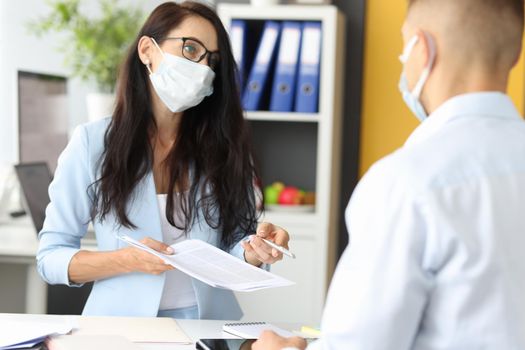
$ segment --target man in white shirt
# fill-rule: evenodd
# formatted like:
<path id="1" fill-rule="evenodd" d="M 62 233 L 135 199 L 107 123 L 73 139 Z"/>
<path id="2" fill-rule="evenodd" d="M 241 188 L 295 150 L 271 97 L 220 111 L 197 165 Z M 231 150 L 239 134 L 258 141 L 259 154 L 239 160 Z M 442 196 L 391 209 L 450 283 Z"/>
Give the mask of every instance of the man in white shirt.
<path id="1" fill-rule="evenodd" d="M 523 0 L 411 0 L 403 30 L 405 49 L 401 59 L 404 65 L 400 88 L 407 105 L 422 122 L 402 148 L 375 164 L 358 185 L 345 213 L 351 241 L 340 261 L 331 285 L 322 322 L 322 337 L 307 349 L 367 350 L 384 349 L 398 350 L 413 349 L 438 350 L 501 349 L 510 350 L 525 349 L 525 124 L 510 99 L 505 93 L 510 71 L 517 61 L 521 50 L 524 16 Z M 304 349 L 306 345 L 301 338 L 283 338 L 266 331 L 252 348 L 256 350 L 292 348 Z"/>

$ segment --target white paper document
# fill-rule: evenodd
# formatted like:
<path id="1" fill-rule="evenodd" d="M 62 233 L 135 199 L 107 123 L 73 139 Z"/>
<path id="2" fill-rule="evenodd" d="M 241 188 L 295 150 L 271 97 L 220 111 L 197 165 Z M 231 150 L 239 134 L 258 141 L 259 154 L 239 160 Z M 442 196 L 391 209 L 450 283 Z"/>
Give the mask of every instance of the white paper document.
<path id="1" fill-rule="evenodd" d="M 169 264 L 192 277 L 197 279 L 211 286 L 236 291 L 242 291 L 246 292 L 278 287 L 293 285 L 293 282 L 247 263 L 203 241 L 190 239 L 171 245 L 175 252 L 173 255 L 165 255 L 154 250 L 126 235 L 122 235 L 118 238 L 129 244 L 149 252 L 157 256 Z"/>
<path id="2" fill-rule="evenodd" d="M 45 321 L 24 321 L 0 319 L 0 350 L 9 349 L 17 349 L 30 347 L 41 342 L 48 336 L 62 334 L 66 334 L 76 327 L 76 323 L 68 318 L 60 318 L 60 319 Z"/>

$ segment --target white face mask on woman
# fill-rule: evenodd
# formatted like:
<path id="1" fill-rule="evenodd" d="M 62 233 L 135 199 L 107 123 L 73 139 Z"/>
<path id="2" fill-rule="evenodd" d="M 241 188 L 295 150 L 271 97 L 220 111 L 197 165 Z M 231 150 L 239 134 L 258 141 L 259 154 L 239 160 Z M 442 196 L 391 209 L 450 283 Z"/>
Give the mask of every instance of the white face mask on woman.
<path id="1" fill-rule="evenodd" d="M 210 96 L 213 92 L 213 82 L 216 75 L 211 68 L 206 65 L 193 62 L 185 58 L 163 52 L 154 39 L 150 38 L 162 54 L 163 58 L 155 72 L 152 72 L 150 66 L 146 65 L 150 73 L 149 77 L 156 92 L 159 97 L 165 104 L 171 112 L 175 113 L 184 111 L 199 104 L 205 97 Z"/>

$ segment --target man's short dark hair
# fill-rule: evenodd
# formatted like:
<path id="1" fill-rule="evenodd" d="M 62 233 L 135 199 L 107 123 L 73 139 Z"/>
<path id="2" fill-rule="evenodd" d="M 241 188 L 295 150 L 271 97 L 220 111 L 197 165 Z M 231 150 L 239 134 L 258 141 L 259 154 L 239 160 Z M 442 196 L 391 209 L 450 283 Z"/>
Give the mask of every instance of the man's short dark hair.
<path id="1" fill-rule="evenodd" d="M 408 20 L 413 24 L 429 31 L 440 34 L 443 40 L 443 48 L 453 53 L 456 60 L 484 62 L 490 69 L 499 68 L 506 69 L 514 65 L 520 55 L 523 37 L 525 11 L 524 6 L 524 0 L 409 0 L 408 15 Z"/>
<path id="2" fill-rule="evenodd" d="M 518 20 L 522 23 L 522 27 L 525 20 L 525 9 L 524 0 L 476 0 L 476 6 L 485 7 L 490 10 L 497 12 L 503 10 L 509 11 L 515 14 L 517 20 Z M 433 2 L 439 2 L 442 0 L 408 0 L 408 6 L 409 8 L 418 3 Z M 463 0 L 456 0 L 459 5 Z"/>

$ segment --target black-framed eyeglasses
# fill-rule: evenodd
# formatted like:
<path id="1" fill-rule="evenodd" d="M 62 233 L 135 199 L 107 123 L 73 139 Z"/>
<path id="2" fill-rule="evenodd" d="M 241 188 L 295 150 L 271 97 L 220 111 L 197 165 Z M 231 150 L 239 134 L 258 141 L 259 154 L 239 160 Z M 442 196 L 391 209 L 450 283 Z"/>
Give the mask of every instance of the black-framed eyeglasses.
<path id="1" fill-rule="evenodd" d="M 208 57 L 208 64 L 211 69 L 215 69 L 219 62 L 220 58 L 218 51 L 210 51 L 197 39 L 189 37 L 167 37 L 162 40 L 178 40 L 182 41 L 181 53 L 183 57 L 189 60 L 197 63 L 201 62 L 204 58 Z"/>

